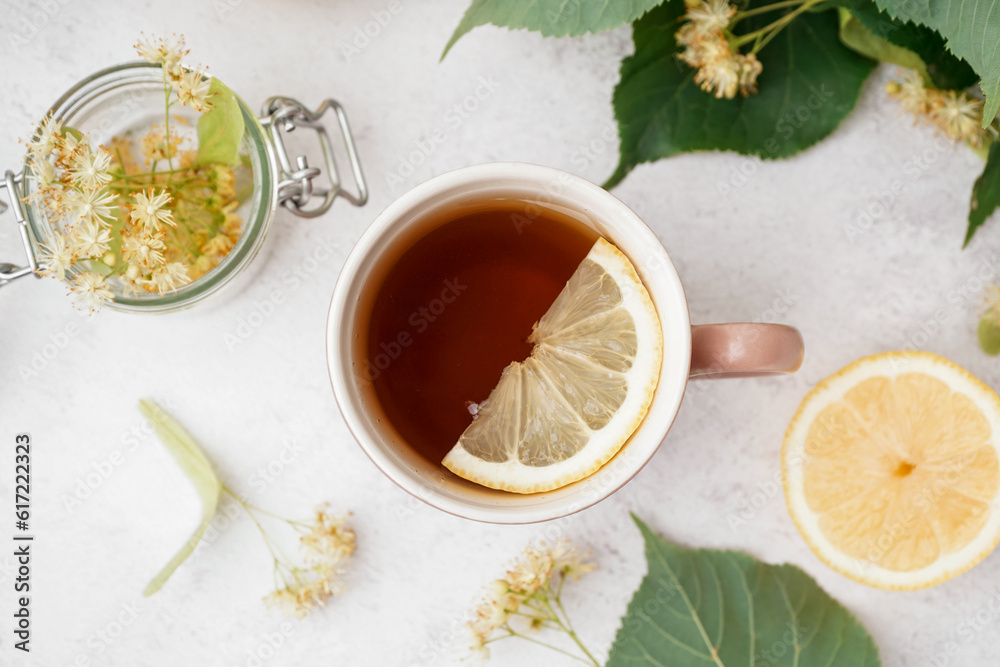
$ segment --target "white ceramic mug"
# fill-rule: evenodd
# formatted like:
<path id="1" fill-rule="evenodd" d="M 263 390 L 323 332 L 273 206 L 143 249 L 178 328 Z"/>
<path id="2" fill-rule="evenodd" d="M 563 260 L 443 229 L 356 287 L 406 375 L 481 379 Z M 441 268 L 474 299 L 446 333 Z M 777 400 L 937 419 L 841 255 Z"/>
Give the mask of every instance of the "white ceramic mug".
<path id="1" fill-rule="evenodd" d="M 515 163 L 491 163 L 456 170 L 419 185 L 388 206 L 366 230 L 346 260 L 335 288 L 328 319 L 327 347 L 329 371 L 336 399 L 347 425 L 367 455 L 384 474 L 409 493 L 446 512 L 471 519 L 499 523 L 527 523 L 548 520 L 576 512 L 602 500 L 629 481 L 655 453 L 676 418 L 689 377 L 726 377 L 791 373 L 799 368 L 805 350 L 798 330 L 784 325 L 743 323 L 691 326 L 684 290 L 672 262 L 656 236 L 634 212 L 607 191 L 577 176 L 547 167 Z M 647 417 L 614 458 L 589 477 L 553 491 L 524 495 L 490 489 L 457 477 L 438 464 L 428 462 L 411 449 L 389 423 L 362 371 L 366 350 L 364 316 L 389 260 L 430 230 L 420 227 L 438 211 L 499 198 L 523 199 L 543 207 L 566 208 L 584 215 L 589 225 L 628 255 L 653 300 L 663 328 L 664 352 L 659 380 Z"/>

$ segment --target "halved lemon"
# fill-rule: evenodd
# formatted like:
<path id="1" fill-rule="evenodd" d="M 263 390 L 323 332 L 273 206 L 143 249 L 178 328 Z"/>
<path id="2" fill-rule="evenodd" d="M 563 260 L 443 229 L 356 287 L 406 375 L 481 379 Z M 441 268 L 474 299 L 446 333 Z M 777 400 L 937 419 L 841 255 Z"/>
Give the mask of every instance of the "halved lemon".
<path id="1" fill-rule="evenodd" d="M 862 583 L 890 590 L 910 590 L 936 585 L 971 568 L 992 551 L 1000 540 L 1000 462 L 1000 398 L 992 389 L 949 360 L 927 352 L 892 352 L 861 358 L 819 384 L 806 396 L 786 433 L 781 456 L 786 500 L 791 516 L 813 551 L 832 568 Z"/>
<path id="2" fill-rule="evenodd" d="M 610 242 L 599 239 L 527 339 L 536 345 L 528 359 L 507 365 L 491 394 L 478 407 L 477 416 L 442 463 L 458 476 L 488 487 L 519 493 L 533 493 L 555 489 L 591 475 L 618 452 L 646 415 L 660 374 L 663 342 L 661 326 L 652 301 L 628 258 Z"/>

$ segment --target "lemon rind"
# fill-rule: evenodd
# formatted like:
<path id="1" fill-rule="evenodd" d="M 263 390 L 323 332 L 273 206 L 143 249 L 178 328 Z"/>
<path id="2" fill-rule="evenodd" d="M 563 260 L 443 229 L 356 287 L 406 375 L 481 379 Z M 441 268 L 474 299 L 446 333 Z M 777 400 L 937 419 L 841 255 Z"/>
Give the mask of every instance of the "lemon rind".
<path id="1" fill-rule="evenodd" d="M 458 476 L 486 487 L 521 494 L 538 493 L 553 490 L 583 479 L 597 471 L 620 451 L 645 418 L 651 404 L 662 366 L 663 340 L 661 324 L 649 294 L 628 258 L 615 246 L 603 239 L 599 239 L 586 257 L 599 264 L 618 284 L 623 296 L 621 307 L 627 308 L 635 323 L 638 346 L 635 360 L 626 375 L 629 387 L 625 399 L 608 424 L 592 433 L 591 438 L 579 453 L 563 461 L 544 467 L 526 466 L 515 458 L 502 463 L 490 463 L 474 457 L 457 443 L 444 459 L 442 464 Z"/>
<path id="2" fill-rule="evenodd" d="M 787 430 L 782 447 L 782 472 L 785 500 L 791 518 L 807 543 L 820 560 L 839 573 L 863 584 L 886 590 L 916 590 L 936 585 L 970 570 L 992 552 L 1000 541 L 1000 494 L 990 502 L 990 517 L 979 533 L 968 545 L 956 552 L 942 556 L 931 565 L 921 569 L 907 572 L 888 570 L 873 563 L 856 559 L 841 552 L 826 539 L 818 524 L 818 515 L 810 510 L 805 500 L 803 466 L 799 463 L 804 455 L 809 428 L 820 412 L 830 404 L 843 398 L 847 391 L 869 377 L 882 376 L 892 377 L 910 372 L 925 373 L 945 382 L 951 390 L 967 394 L 983 413 L 992 430 L 991 443 L 1000 453 L 1000 397 L 987 385 L 960 366 L 941 356 L 925 351 L 901 351 L 876 354 L 859 359 L 822 381 L 805 396 Z"/>

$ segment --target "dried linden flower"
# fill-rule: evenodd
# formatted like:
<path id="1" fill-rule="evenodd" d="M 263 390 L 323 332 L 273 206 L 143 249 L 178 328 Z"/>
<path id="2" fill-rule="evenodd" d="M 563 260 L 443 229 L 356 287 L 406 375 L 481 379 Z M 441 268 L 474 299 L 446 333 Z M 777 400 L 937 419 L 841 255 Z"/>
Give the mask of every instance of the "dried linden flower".
<path id="1" fill-rule="evenodd" d="M 300 539 L 308 567 L 302 567 L 276 559 L 276 572 L 281 578 L 285 585 L 265 598 L 268 604 L 281 610 L 287 615 L 301 619 L 309 615 L 314 608 L 324 606 L 329 597 L 340 594 L 344 589 L 343 578 L 348 560 L 355 551 L 356 541 L 355 533 L 347 525 L 347 516 L 329 514 L 325 505 L 317 509 L 313 522 L 304 528 L 299 522 L 288 522 L 304 533 Z"/>
<path id="2" fill-rule="evenodd" d="M 83 309 L 93 312 L 98 310 L 106 303 L 112 300 L 113 294 L 106 286 L 103 277 L 93 272 L 83 272 L 75 275 L 71 290 Z"/>
<path id="3" fill-rule="evenodd" d="M 905 75 L 902 80 L 890 82 L 886 87 L 887 93 L 899 100 L 904 109 L 918 119 L 929 122 L 941 130 L 952 139 L 964 141 L 973 148 L 981 147 L 986 137 L 986 132 L 982 129 L 983 113 L 983 102 L 970 96 L 966 93 L 948 90 L 944 91 L 926 87 L 920 73 L 910 70 Z"/>
<path id="4" fill-rule="evenodd" d="M 474 655 L 484 659 L 489 657 L 488 643 L 509 637 L 524 636 L 512 623 L 519 620 L 530 632 L 549 626 L 567 632 L 582 650 L 589 655 L 576 637 L 560 599 L 563 581 L 568 577 L 574 580 L 596 569 L 596 565 L 585 558 L 568 540 L 560 539 L 550 546 L 543 543 L 536 547 L 528 546 L 503 579 L 493 581 L 483 600 L 476 609 L 473 618 L 467 625 L 471 635 L 471 649 Z"/>
<path id="5" fill-rule="evenodd" d="M 725 0 L 707 0 L 693 5 L 689 4 L 682 24 L 676 34 L 677 43 L 682 48 L 680 59 L 697 70 L 694 81 L 704 90 L 719 98 L 733 99 L 738 93 L 746 97 L 757 92 L 757 79 L 763 68 L 755 54 L 743 54 L 731 47 L 725 32 L 737 9 Z"/>

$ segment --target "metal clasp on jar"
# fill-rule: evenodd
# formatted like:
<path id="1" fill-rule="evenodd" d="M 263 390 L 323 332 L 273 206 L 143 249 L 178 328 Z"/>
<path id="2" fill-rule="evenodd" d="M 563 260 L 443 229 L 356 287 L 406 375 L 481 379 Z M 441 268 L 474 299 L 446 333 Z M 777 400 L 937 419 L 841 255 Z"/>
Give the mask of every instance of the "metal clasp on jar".
<path id="1" fill-rule="evenodd" d="M 272 97 L 263 105 L 261 123 L 269 132 L 280 169 L 277 197 L 278 202 L 300 217 L 313 218 L 321 215 L 329 209 L 337 197 L 342 197 L 357 207 L 364 205 L 368 197 L 368 190 L 346 114 L 340 104 L 328 98 L 314 111 L 310 111 L 294 99 L 283 97 Z M 287 151 L 284 134 L 304 126 L 317 132 L 324 160 L 326 173 L 332 186 L 328 189 L 316 186 L 313 181 L 323 173 L 318 167 L 310 167 L 305 155 L 296 156 L 294 168 Z M 349 192 L 342 187 L 338 168 L 331 139 L 321 119 L 330 109 L 335 113 L 350 163 L 353 176 L 357 189 L 356 193 Z"/>
<path id="2" fill-rule="evenodd" d="M 37 266 L 37 261 L 24 216 L 21 188 L 23 173 L 14 174 L 11 170 L 6 170 L 0 187 L 6 190 L 10 201 L 10 205 L 17 223 L 27 262 L 27 266 L 20 266 L 9 263 L 0 262 L 0 287 L 8 284 L 11 280 L 35 273 Z M 0 213 L 6 210 L 7 206 L 4 202 L 0 201 Z"/>

